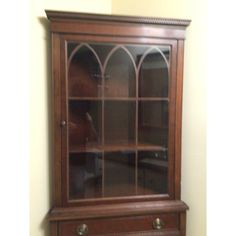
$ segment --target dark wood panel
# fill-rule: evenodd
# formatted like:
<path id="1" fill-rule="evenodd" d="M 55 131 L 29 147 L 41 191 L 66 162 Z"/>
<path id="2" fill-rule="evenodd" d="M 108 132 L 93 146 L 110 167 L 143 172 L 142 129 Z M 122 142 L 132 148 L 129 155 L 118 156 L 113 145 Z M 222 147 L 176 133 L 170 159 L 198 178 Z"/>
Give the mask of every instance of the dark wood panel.
<path id="1" fill-rule="evenodd" d="M 121 25 L 117 23 L 110 24 L 106 23 L 100 24 L 96 22 L 86 22 L 80 21 L 79 23 L 72 20 L 68 21 L 64 21 L 54 20 L 51 25 L 51 32 L 71 34 L 72 33 L 94 35 L 98 34 L 106 36 L 135 37 L 151 37 L 171 39 L 185 39 L 185 32 L 184 28 L 176 29 L 174 31 L 172 27 L 143 26 L 142 28 L 134 24 L 127 24 Z"/>
<path id="2" fill-rule="evenodd" d="M 138 236 L 180 236 L 180 232 L 177 230 L 165 230 L 163 231 L 140 231 L 138 232 Z M 125 232 L 127 233 L 111 234 L 106 234 L 106 236 L 137 236 L 137 232 Z M 101 236 L 103 235 L 98 235 Z"/>
<path id="3" fill-rule="evenodd" d="M 181 201 L 169 200 L 164 201 L 136 202 L 129 203 L 111 204 L 92 206 L 87 206 L 64 208 L 53 208 L 50 213 L 49 220 L 53 221 L 58 220 L 81 219 L 104 218 L 118 216 L 127 216 L 147 214 L 166 213 L 181 212 L 185 212 L 188 208 L 186 204 Z"/>
<path id="4" fill-rule="evenodd" d="M 180 236 L 185 236 L 186 234 L 186 212 L 182 212 L 180 215 Z"/>
<path id="5" fill-rule="evenodd" d="M 142 202 L 159 201 L 172 200 L 168 194 L 154 194 L 150 192 L 150 194 L 148 195 L 140 195 L 124 196 L 108 197 L 100 198 L 96 198 L 73 200 L 69 200 L 67 204 L 65 204 L 65 208 L 67 206 L 71 207 L 88 206 L 92 206 L 108 204 L 119 204 L 135 202 Z"/>
<path id="6" fill-rule="evenodd" d="M 60 60 L 60 36 L 57 34 L 52 34 L 52 73 L 53 95 L 53 149 L 53 183 L 54 181 L 53 188 L 53 200 L 54 204 L 60 206 L 61 204 L 61 125 L 60 127 L 61 121 L 61 74 L 60 65 L 61 67 Z"/>
<path id="7" fill-rule="evenodd" d="M 160 214 L 147 216 L 125 217 L 118 218 L 102 219 L 88 220 L 74 221 L 70 221 L 59 223 L 59 229 L 62 236 L 73 236 L 77 235 L 76 233 L 76 229 L 79 225 L 86 224 L 88 228 L 89 235 L 103 235 L 115 233 L 135 232 L 142 231 L 153 231 L 153 232 L 169 230 L 178 229 L 179 223 L 179 218 L 178 214 L 173 214 Z M 163 223 L 162 230 L 157 230 L 153 229 L 153 222 L 156 218 L 160 218 Z"/>
<path id="8" fill-rule="evenodd" d="M 182 118 L 182 99 L 183 79 L 183 69 L 184 45 L 184 41 L 180 40 L 182 41 L 178 41 L 178 49 L 177 60 L 177 64 L 176 91 L 176 99 L 175 97 L 176 103 L 176 119 L 175 124 L 176 122 L 175 133 L 175 155 L 174 153 L 175 159 L 175 197 L 176 199 L 180 199 L 181 195 L 181 138 Z"/>
<path id="9" fill-rule="evenodd" d="M 139 37 L 141 35 L 150 37 L 169 38 L 184 38 L 185 28 L 190 24 L 190 20 L 175 19 L 144 17 L 125 16 L 113 15 L 91 14 L 69 12 L 65 12 L 51 11 L 45 10 L 48 17 L 53 24 L 51 24 L 51 32 L 72 33 L 96 34 L 111 35 L 118 35 L 135 36 Z M 142 24 L 142 27 L 139 25 Z"/>
<path id="10" fill-rule="evenodd" d="M 168 167 L 169 175 L 168 184 L 169 188 L 169 192 L 173 198 L 175 198 L 175 194 L 174 192 L 176 187 L 174 182 L 175 176 L 175 172 L 174 168 L 175 164 L 175 155 L 174 157 L 175 149 L 175 115 L 176 105 L 175 98 L 176 90 L 175 92 L 176 80 L 176 71 L 177 65 L 176 67 L 177 61 L 177 42 L 173 42 L 171 49 L 170 68 L 170 76 L 169 81 L 170 79 L 169 86 L 169 114 L 168 135 L 168 149 L 169 163 Z"/>
<path id="11" fill-rule="evenodd" d="M 168 45 L 172 45 L 177 42 L 176 41 L 175 39 L 154 38 L 142 35 L 139 36 L 141 37 L 123 37 L 119 35 L 117 35 L 114 37 L 106 35 L 106 36 L 102 35 L 98 35 L 78 34 L 60 34 L 62 39 L 64 39 L 66 41 L 72 41 L 77 42 L 75 41 L 82 42 L 86 42 L 109 43 L 125 43 L 130 44 L 134 43 L 147 44 L 153 44 Z"/>
<path id="12" fill-rule="evenodd" d="M 137 101 L 135 100 L 144 101 L 169 101 L 169 98 L 161 97 L 147 97 L 137 98 L 117 97 L 101 98 L 85 97 L 69 97 L 68 99 L 71 101 L 89 101 L 103 101 L 101 100 L 110 101 Z"/>
<path id="13" fill-rule="evenodd" d="M 75 12 L 55 11 L 49 10 L 45 10 L 45 11 L 47 15 L 48 19 L 52 20 L 55 19 L 64 19 L 62 20 L 68 19 L 72 19 L 77 20 L 81 19 L 89 21 L 90 20 L 110 22 L 117 22 L 132 23 L 136 23 L 141 24 L 139 23 L 150 24 L 173 25 L 176 26 L 187 26 L 189 25 L 191 21 L 182 19 L 167 18 L 149 17 L 139 16 L 115 15 L 97 14 L 81 13 Z"/>
<path id="14" fill-rule="evenodd" d="M 50 236 L 58 236 L 58 222 L 50 222 Z"/>
<path id="15" fill-rule="evenodd" d="M 67 190 L 68 184 L 68 172 L 69 174 L 68 167 L 68 141 L 69 137 L 68 112 L 69 108 L 68 103 L 68 87 L 66 69 L 66 57 L 65 59 L 66 53 L 66 47 L 65 43 L 62 39 L 60 42 L 60 57 L 61 85 L 61 102 L 60 100 L 61 106 L 61 119 L 66 122 L 66 125 L 61 127 L 61 140 L 62 138 L 61 147 L 61 160 L 62 168 L 61 170 L 63 178 L 61 179 L 62 191 L 61 193 L 62 197 L 62 204 L 66 204 L 66 200 L 68 196 L 68 188 Z"/>

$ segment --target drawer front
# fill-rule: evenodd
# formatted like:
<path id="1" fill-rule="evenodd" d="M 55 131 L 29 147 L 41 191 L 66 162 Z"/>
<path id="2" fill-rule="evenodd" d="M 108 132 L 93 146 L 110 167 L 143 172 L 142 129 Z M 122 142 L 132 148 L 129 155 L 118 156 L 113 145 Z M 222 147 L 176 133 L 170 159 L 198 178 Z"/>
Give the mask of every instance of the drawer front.
<path id="1" fill-rule="evenodd" d="M 85 220 L 75 221 L 68 221 L 60 222 L 59 225 L 60 236 L 74 236 L 83 235 L 77 232 L 78 227 L 82 227 L 84 231 L 88 231 L 84 235 L 111 235 L 114 233 L 117 235 L 129 235 L 129 232 L 138 232 L 136 231 L 143 232 L 148 231 L 152 235 L 164 235 L 168 236 L 167 231 L 174 232 L 176 233 L 171 235 L 177 235 L 178 230 L 179 226 L 179 218 L 178 214 L 165 214 L 146 216 L 124 217 L 120 218 L 98 219 Z M 156 221 L 155 227 L 161 229 L 154 229 L 153 223 L 157 218 L 161 220 Z M 148 235 L 150 234 L 145 233 L 142 235 Z M 158 227 L 158 222 L 160 223 L 160 227 Z M 119 234 L 121 233 L 128 233 L 126 234 Z"/>
<path id="2" fill-rule="evenodd" d="M 118 233 L 110 234 L 106 234 L 106 236 L 183 236 L 179 233 L 181 232 L 177 230 L 172 231 L 174 230 L 163 230 L 158 232 L 156 231 L 148 231 L 142 232 L 144 231 L 133 232 L 129 233 L 129 232 Z M 98 235 L 101 236 L 103 235 Z"/>

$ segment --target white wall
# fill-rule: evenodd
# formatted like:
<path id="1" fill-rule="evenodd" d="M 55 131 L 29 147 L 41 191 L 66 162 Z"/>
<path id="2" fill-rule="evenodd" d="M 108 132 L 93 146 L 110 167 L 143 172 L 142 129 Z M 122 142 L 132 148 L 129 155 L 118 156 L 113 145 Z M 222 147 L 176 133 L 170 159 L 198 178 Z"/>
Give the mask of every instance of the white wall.
<path id="1" fill-rule="evenodd" d="M 0 235 L 28 235 L 29 207 L 29 198 L 28 185 L 29 175 L 28 171 L 29 141 L 29 129 L 28 125 L 29 121 L 29 75 L 28 71 L 29 55 L 29 51 L 28 47 L 29 41 L 29 29 L 28 25 L 29 19 L 29 15 L 28 0 L 17 1 L 17 0 L 2 2 L 0 18 L 1 26 L 0 49 L 1 80 L 0 93 L 0 125 L 0 157 L 1 161 L 0 168 L 0 181 L 1 191 L 0 196 L 1 208 L 0 221 L 1 228 Z"/>
<path id="2" fill-rule="evenodd" d="M 205 236 L 206 226 L 206 205 L 205 201 L 206 189 L 205 179 L 206 175 L 206 94 L 207 68 L 207 1 L 203 0 L 181 0 L 177 1 L 165 0 L 147 0 L 143 1 L 127 0 L 113 0 L 112 13 L 119 14 L 126 14 L 178 18 L 184 18 L 191 19 L 192 23 L 187 30 L 185 46 L 185 60 L 184 79 L 183 102 L 182 157 L 182 199 L 188 204 L 190 208 L 187 219 L 187 236 Z"/>
<path id="3" fill-rule="evenodd" d="M 235 189 L 236 175 L 236 150 L 235 152 L 236 141 L 235 137 L 236 131 L 236 65 L 235 54 L 236 56 L 236 35 L 235 24 L 236 20 L 235 7 L 235 1 L 229 0 L 222 1 L 208 0 L 209 9 L 208 20 L 208 30 L 207 34 L 208 42 L 208 81 L 207 92 L 208 96 L 207 105 L 207 235 L 212 236 L 231 235 L 235 235 L 236 187 Z"/>
<path id="4" fill-rule="evenodd" d="M 30 19 L 30 236 L 44 236 L 48 235 L 48 231 L 47 222 L 45 218 L 50 207 L 50 162 L 50 136 L 48 136 L 48 131 L 50 128 L 50 83 L 50 49 L 48 46 L 48 42 L 50 42 L 48 24 L 44 10 L 48 9 L 68 11 L 93 12 L 100 13 L 111 13 L 111 0 L 45 0 L 43 1 L 31 0 L 30 11 L 31 14 Z"/>

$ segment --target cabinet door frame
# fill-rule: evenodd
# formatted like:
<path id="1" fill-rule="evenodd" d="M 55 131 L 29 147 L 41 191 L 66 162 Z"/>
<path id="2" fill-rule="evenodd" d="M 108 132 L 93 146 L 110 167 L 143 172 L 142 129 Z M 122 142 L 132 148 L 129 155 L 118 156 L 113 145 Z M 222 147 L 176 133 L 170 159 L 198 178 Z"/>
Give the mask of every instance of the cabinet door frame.
<path id="1" fill-rule="evenodd" d="M 112 203 L 116 202 L 116 203 L 136 201 L 146 201 L 175 199 L 179 199 L 180 191 L 180 161 L 181 123 L 182 84 L 181 78 L 182 74 L 181 69 L 182 63 L 181 59 L 178 65 L 176 60 L 181 58 L 179 50 L 183 50 L 183 44 L 179 43 L 177 39 L 168 39 L 141 37 L 127 37 L 119 36 L 113 37 L 109 36 L 97 35 L 61 34 L 59 39 L 53 41 L 54 52 L 59 51 L 59 55 L 53 55 L 56 64 L 53 63 L 53 72 L 54 88 L 56 88 L 57 94 L 55 98 L 56 102 L 56 107 L 54 104 L 54 116 L 55 124 L 54 128 L 56 132 L 54 132 L 54 165 L 56 171 L 54 175 L 55 180 L 54 185 L 54 193 L 56 205 L 71 206 L 90 205 Z M 90 42 L 132 44 L 169 45 L 171 48 L 169 84 L 169 113 L 168 150 L 169 154 L 168 169 L 168 194 L 135 196 L 121 197 L 84 199 L 71 201 L 69 199 L 68 172 L 68 126 L 62 127 L 60 126 L 60 122 L 65 120 L 67 123 L 68 112 L 67 93 L 68 89 L 67 89 L 66 48 L 67 41 Z M 58 136 L 60 128 L 60 139 Z M 56 111 L 58 108 L 60 112 Z M 59 107 L 59 102 L 61 106 Z"/>

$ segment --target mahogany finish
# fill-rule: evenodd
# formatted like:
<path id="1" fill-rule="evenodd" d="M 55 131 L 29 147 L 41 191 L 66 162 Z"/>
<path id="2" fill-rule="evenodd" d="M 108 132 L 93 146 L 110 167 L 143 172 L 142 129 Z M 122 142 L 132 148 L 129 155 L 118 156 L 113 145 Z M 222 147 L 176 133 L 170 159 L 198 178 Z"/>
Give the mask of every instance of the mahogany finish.
<path id="1" fill-rule="evenodd" d="M 108 218 L 114 216 L 118 217 L 123 216 L 129 216 L 140 215 L 151 214 L 151 215 L 159 213 L 181 213 L 185 212 L 188 208 L 186 204 L 181 201 L 177 200 L 170 201 L 156 201 L 126 203 L 116 204 L 110 204 L 93 206 L 89 206 L 73 207 L 69 208 L 65 207 L 56 207 L 51 210 L 49 217 L 49 221 L 76 219 L 81 219 L 102 218 Z"/>
<path id="2" fill-rule="evenodd" d="M 53 206 L 49 214 L 51 236 L 74 236 L 79 235 L 75 229 L 80 225 L 85 223 L 88 227 L 88 235 L 133 235 L 186 236 L 186 215 L 187 205 L 180 200 L 181 188 L 181 133 L 182 111 L 182 95 L 185 29 L 191 22 L 187 20 L 91 14 L 54 11 L 45 11 L 51 24 L 53 99 Z M 158 217 L 163 224 L 160 229 L 153 229 L 153 222 Z"/>
<path id="3" fill-rule="evenodd" d="M 76 227 L 81 224 L 85 224 L 88 226 L 90 235 L 103 235 L 115 233 L 137 232 L 144 231 L 158 231 L 152 228 L 152 223 L 156 218 L 160 218 L 164 221 L 162 231 L 171 230 L 178 230 L 179 218 L 177 214 L 159 214 L 157 215 L 140 216 L 124 217 L 120 218 L 100 219 L 87 220 L 77 221 L 66 221 L 59 224 L 59 230 L 62 236 L 72 236 L 76 235 Z"/>
<path id="4" fill-rule="evenodd" d="M 58 231 L 58 222 L 54 221 L 55 222 L 51 222 L 50 225 L 50 236 L 57 236 L 59 234 Z"/>

